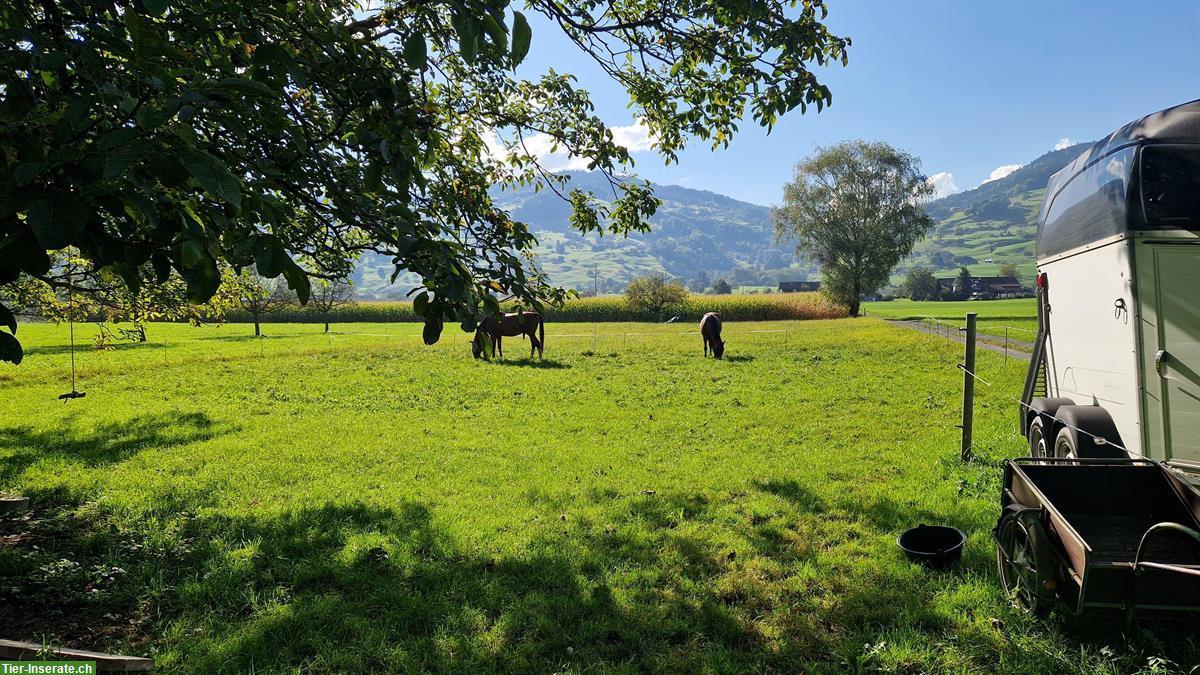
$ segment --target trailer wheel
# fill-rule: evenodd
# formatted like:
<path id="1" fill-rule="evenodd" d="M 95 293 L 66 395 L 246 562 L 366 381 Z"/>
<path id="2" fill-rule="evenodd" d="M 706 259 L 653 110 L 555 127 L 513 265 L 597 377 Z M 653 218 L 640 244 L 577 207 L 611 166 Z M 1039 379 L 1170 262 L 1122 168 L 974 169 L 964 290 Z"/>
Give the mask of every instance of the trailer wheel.
<path id="1" fill-rule="evenodd" d="M 1034 416 L 1029 425 L 1027 436 L 1031 457 L 1049 457 L 1049 442 L 1046 437 L 1046 426 L 1041 414 Z"/>
<path id="2" fill-rule="evenodd" d="M 1060 429 L 1054 441 L 1054 456 L 1065 458 L 1078 458 L 1075 436 L 1070 429 L 1064 427 Z"/>
<path id="3" fill-rule="evenodd" d="M 1055 600 L 1057 559 L 1042 521 L 1040 510 L 1013 504 L 1006 507 L 996 527 L 998 569 L 1002 587 L 1017 606 L 1034 615 L 1043 616 L 1050 610 Z"/>

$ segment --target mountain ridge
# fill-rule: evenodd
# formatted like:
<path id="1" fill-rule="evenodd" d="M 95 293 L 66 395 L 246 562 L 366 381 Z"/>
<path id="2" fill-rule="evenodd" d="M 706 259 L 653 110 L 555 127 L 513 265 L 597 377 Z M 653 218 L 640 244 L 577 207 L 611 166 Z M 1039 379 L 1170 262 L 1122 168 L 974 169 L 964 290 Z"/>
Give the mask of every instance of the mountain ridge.
<path id="1" fill-rule="evenodd" d="M 1032 160 L 1007 176 L 926 204 L 925 209 L 935 221 L 934 227 L 915 248 L 913 253 L 896 271 L 893 282 L 915 266 L 926 267 L 939 276 L 948 276 L 964 266 L 975 276 L 995 275 L 1004 263 L 1015 263 L 1023 280 L 1031 279 L 1033 274 L 1036 224 L 1045 187 L 1050 177 L 1068 164 L 1093 143 L 1077 143 L 1065 148 L 1050 151 Z"/>
<path id="2" fill-rule="evenodd" d="M 535 191 L 531 186 L 512 189 L 493 188 L 492 199 L 516 219 L 528 224 L 538 239 L 538 264 L 556 284 L 582 291 L 621 292 L 630 279 L 653 272 L 683 279 L 699 291 L 721 277 L 733 285 L 774 286 L 781 281 L 815 280 L 821 276 L 817 265 L 796 256 L 793 247 L 776 243 L 769 208 L 711 191 L 670 184 L 653 184 L 654 193 L 663 203 L 651 220 L 651 232 L 630 237 L 581 235 L 569 226 L 570 205 L 552 190 Z M 922 265 L 940 276 L 949 276 L 965 265 L 976 276 L 995 275 L 1004 262 L 1016 263 L 1023 279 L 1032 278 L 1036 219 L 1047 180 L 1091 144 L 1082 143 L 1043 154 L 1005 177 L 930 202 L 924 206 L 936 224 L 894 273 L 891 283 L 898 284 L 908 270 Z M 360 299 L 396 299 L 420 281 L 411 275 L 401 275 L 396 284 L 390 284 L 391 261 L 381 256 L 366 256 L 355 271 L 354 279 Z M 602 173 L 566 171 L 571 187 L 591 191 L 602 201 L 612 194 L 612 187 Z"/>

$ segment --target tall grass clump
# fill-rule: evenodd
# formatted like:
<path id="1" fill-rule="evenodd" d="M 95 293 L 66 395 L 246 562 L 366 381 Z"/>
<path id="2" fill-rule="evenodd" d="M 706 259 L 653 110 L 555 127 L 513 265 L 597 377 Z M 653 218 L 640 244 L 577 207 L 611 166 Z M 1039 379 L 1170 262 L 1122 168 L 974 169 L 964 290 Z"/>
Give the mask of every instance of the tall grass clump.
<path id="1" fill-rule="evenodd" d="M 819 293 L 787 293 L 782 294 L 728 295 L 690 295 L 683 305 L 668 314 L 686 321 L 698 320 L 705 312 L 716 311 L 727 321 L 803 320 L 847 317 L 847 308 L 830 301 Z M 546 308 L 545 317 L 548 322 L 638 322 L 655 321 L 651 314 L 631 306 L 622 295 L 571 299 L 560 308 Z M 354 302 L 336 309 L 330 315 L 331 323 L 359 323 L 418 322 L 423 320 L 413 312 L 411 303 L 403 301 Z M 268 321 L 284 323 L 319 323 L 325 321 L 324 314 L 307 307 L 288 307 L 270 315 Z M 246 312 L 234 311 L 228 314 L 227 321 L 237 323 L 251 321 Z M 504 308 L 510 312 L 516 307 L 510 302 Z"/>

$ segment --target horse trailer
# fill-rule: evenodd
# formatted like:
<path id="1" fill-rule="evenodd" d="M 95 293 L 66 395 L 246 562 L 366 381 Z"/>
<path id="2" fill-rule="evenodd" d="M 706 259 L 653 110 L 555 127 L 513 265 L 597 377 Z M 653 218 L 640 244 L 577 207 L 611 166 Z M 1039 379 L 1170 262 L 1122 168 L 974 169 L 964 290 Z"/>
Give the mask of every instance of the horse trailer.
<path id="1" fill-rule="evenodd" d="M 1001 513 L 994 531 L 1000 580 L 1019 605 L 1037 613 L 1062 604 L 1075 613 L 1120 612 L 1130 619 L 1136 614 L 1200 616 L 1200 356 L 1200 100 L 1137 119 L 1091 147 L 1048 181 L 1038 222 L 1036 249 L 1039 329 L 1020 407 L 1021 430 L 1029 443 L 1031 458 L 1006 461 Z"/>
<path id="2" fill-rule="evenodd" d="M 1200 100 L 1137 119 L 1097 143 L 1049 179 L 1039 216 L 1036 247 L 1039 331 L 1021 405 L 1021 427 L 1034 457 L 1143 457 L 1165 461 L 1184 469 L 1200 469 Z"/>

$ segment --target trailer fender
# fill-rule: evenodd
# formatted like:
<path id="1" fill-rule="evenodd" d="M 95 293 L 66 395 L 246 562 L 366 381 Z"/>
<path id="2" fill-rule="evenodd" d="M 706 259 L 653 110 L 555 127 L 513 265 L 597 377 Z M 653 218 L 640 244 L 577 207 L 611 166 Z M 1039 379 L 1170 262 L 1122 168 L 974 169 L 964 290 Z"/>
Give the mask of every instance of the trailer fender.
<path id="1" fill-rule="evenodd" d="M 1085 458 L 1127 458 L 1127 453 L 1119 448 L 1124 446 L 1117 428 L 1110 415 L 1102 406 L 1062 405 L 1056 410 L 1051 438 L 1056 438 L 1061 434 L 1067 434 L 1078 457 Z M 1102 443 L 1097 441 L 1096 437 L 1104 439 Z"/>
<path id="2" fill-rule="evenodd" d="M 1068 398 L 1060 397 L 1034 398 L 1028 405 L 1023 416 L 1022 435 L 1028 437 L 1029 427 L 1035 416 L 1041 415 L 1045 428 L 1050 429 L 1052 425 L 1052 420 L 1060 407 L 1074 405 L 1074 401 Z M 1051 441 L 1054 435 L 1050 435 Z"/>

